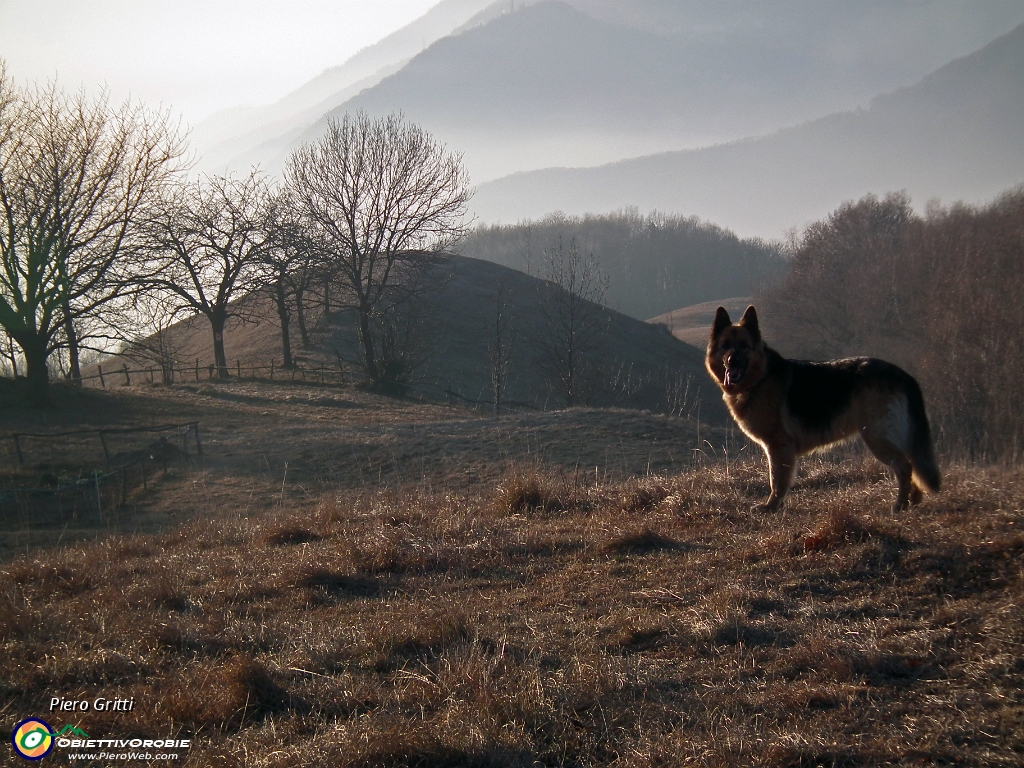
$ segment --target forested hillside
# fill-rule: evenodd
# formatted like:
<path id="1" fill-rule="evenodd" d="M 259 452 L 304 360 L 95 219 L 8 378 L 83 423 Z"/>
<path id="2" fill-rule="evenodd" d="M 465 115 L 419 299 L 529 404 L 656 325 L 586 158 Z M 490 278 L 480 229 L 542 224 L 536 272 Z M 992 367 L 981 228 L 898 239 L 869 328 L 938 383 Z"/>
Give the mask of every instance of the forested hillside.
<path id="1" fill-rule="evenodd" d="M 558 214 L 514 225 L 479 227 L 461 245 L 462 254 L 491 261 L 541 277 L 545 276 L 545 260 L 561 239 L 566 245 L 573 239 L 580 250 L 591 255 L 608 280 L 607 304 L 617 310 L 642 320 L 685 306 L 724 297 L 748 295 L 766 281 L 783 273 L 786 265 L 780 246 L 757 239 L 741 239 L 724 228 L 690 217 L 656 214 L 642 216 L 632 210 L 603 216 L 568 217 Z"/>
<path id="2" fill-rule="evenodd" d="M 1019 352 L 1024 346 L 1024 270 L 1024 187 L 1018 187 L 985 206 L 931 206 L 924 216 L 916 215 L 906 194 L 892 194 L 881 200 L 873 196 L 845 204 L 825 219 L 810 225 L 797 241 L 788 275 L 778 286 L 755 297 L 769 345 L 777 338 L 784 354 L 803 357 L 878 356 L 899 363 L 919 379 L 942 452 L 977 459 L 1013 459 L 1024 449 L 1024 359 Z"/>

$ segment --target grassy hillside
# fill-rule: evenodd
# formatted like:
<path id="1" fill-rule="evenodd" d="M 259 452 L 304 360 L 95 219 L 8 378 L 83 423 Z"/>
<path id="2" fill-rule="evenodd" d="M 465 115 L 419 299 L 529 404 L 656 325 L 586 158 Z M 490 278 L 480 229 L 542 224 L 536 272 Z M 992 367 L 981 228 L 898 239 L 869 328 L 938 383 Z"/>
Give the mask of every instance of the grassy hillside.
<path id="1" fill-rule="evenodd" d="M 505 401 L 530 409 L 555 408 L 562 404 L 558 390 L 545 366 L 544 346 L 550 334 L 543 309 L 554 291 L 550 283 L 507 267 L 476 259 L 454 256 L 437 263 L 424 310 L 418 318 L 408 357 L 421 361 L 410 378 L 409 395 L 447 401 L 449 394 L 481 403 L 492 401 L 489 351 L 498 289 L 502 286 L 508 297 L 506 320 L 515 345 Z M 600 348 L 594 351 L 590 405 L 643 408 L 665 412 L 689 411 L 702 402 L 704 418 L 722 421 L 726 417 L 718 393 L 703 372 L 703 351 L 683 344 L 662 329 L 609 309 L 599 312 L 604 331 Z M 230 322 L 224 334 L 229 369 L 262 365 L 267 377 L 271 360 L 282 361 L 280 328 L 268 297 L 260 293 L 245 300 L 239 311 L 249 319 Z M 353 314 L 335 310 L 327 317 L 312 298 L 307 311 L 311 328 L 319 322 L 307 349 L 299 349 L 299 333 L 293 320 L 292 342 L 301 365 L 338 369 L 339 361 L 356 376 L 360 354 Z M 164 347 L 186 379 L 194 383 L 195 364 L 199 361 L 202 381 L 208 378 L 207 367 L 213 360 L 212 332 L 206 319 L 198 318 L 175 325 L 165 333 Z M 151 356 L 141 355 L 130 361 L 118 356 L 101 362 L 107 372 L 123 367 L 159 365 Z M 685 404 L 679 398 L 682 390 L 688 390 Z"/>
<path id="2" fill-rule="evenodd" d="M 705 347 L 708 342 L 709 333 L 719 306 L 724 306 L 732 318 L 738 319 L 752 302 L 751 297 L 735 297 L 700 303 L 681 308 L 650 319 L 649 323 L 662 325 L 668 328 L 675 337 L 686 343 L 696 347 Z"/>
<path id="3" fill-rule="evenodd" d="M 760 517 L 747 510 L 768 491 L 762 461 L 720 435 L 699 443 L 684 423 L 619 412 L 567 411 L 545 422 L 494 421 L 434 406 L 406 404 L 348 391 L 230 384 L 199 391 L 140 388 L 93 404 L 128 420 L 151 409 L 199 416 L 207 426 L 205 461 L 158 491 L 160 505 L 192 521 L 166 530 L 20 555 L 0 568 L 0 690 L 9 722 L 41 714 L 55 727 L 73 724 L 95 738 L 189 738 L 194 746 L 180 751 L 180 765 L 439 766 L 871 765 L 898 764 L 1018 765 L 1022 757 L 1024 478 L 1018 470 L 946 467 L 945 490 L 909 513 L 889 513 L 894 484 L 874 461 L 853 450 L 805 462 L 785 511 Z M 134 697 L 132 712 L 46 713 L 53 698 Z M 316 484 L 314 477 L 335 482 L 364 462 L 367 470 L 355 487 Z M 599 462 L 601 451 L 624 451 L 620 470 Z M 666 459 L 644 470 L 642 450 L 657 447 Z M 675 437 L 685 458 L 667 453 L 663 441 Z M 5 428 L 26 415 L 0 411 Z"/>
<path id="4" fill-rule="evenodd" d="M 621 409 L 530 412 L 494 419 L 483 410 L 380 397 L 356 388 L 254 380 L 153 386 L 138 377 L 131 387 L 81 391 L 55 386 L 56 408 L 44 412 L 18 406 L 10 387 L 0 386 L 0 480 L 0 561 L 28 548 L 103 534 L 111 528 L 126 533 L 152 531 L 222 507 L 264 512 L 292 494 L 316 494 L 335 488 L 392 488 L 407 485 L 464 489 L 484 481 L 496 484 L 509 468 L 520 464 L 539 465 L 614 480 L 689 464 L 705 438 L 720 442 L 721 428 L 708 424 L 707 417 L 689 419 Z M 119 455 L 149 449 L 154 435 L 114 434 L 104 438 L 114 461 L 106 461 L 99 435 L 81 431 L 198 422 L 204 451 L 200 459 L 193 450 L 189 462 L 149 463 L 149 489 L 144 493 L 138 472 L 131 474 L 126 503 L 100 528 L 94 512 L 64 515 L 56 526 L 34 515 L 31 505 L 3 496 L 2 488 L 14 486 L 46 488 L 49 475 L 66 480 L 109 470 Z M 14 442 L 8 435 L 19 433 L 24 465 L 19 463 Z M 69 438 L 25 437 L 68 432 L 81 433 Z"/>

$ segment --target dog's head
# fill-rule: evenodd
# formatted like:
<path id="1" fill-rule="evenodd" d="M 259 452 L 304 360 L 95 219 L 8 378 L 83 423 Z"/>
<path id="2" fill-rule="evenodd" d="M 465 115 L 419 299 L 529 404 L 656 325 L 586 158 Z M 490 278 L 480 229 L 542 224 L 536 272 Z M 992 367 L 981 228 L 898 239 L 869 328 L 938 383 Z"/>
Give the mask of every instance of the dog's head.
<path id="1" fill-rule="evenodd" d="M 706 359 L 706 368 L 726 394 L 739 394 L 752 388 L 764 375 L 767 365 L 764 343 L 761 337 L 756 312 L 753 306 L 748 306 L 738 324 L 733 324 L 727 312 L 723 307 L 719 307 L 711 330 Z"/>

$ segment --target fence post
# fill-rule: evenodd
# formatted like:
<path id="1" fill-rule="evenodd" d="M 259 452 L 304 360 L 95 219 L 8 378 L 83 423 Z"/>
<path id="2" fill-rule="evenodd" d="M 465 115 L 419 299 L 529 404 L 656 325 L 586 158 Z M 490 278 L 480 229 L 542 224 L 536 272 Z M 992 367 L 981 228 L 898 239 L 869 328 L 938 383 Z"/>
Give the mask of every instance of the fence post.
<path id="1" fill-rule="evenodd" d="M 131 382 L 129 374 L 129 370 L 126 362 L 123 366 L 123 370 L 125 378 L 125 386 L 130 386 Z"/>
<path id="2" fill-rule="evenodd" d="M 147 370 L 148 377 L 151 384 L 153 383 L 153 370 L 150 366 Z"/>
<path id="3" fill-rule="evenodd" d="M 197 384 L 199 381 L 199 359 L 197 358 L 195 362 L 195 380 Z"/>
<path id="4" fill-rule="evenodd" d="M 94 469 L 94 480 L 97 503 L 98 518 L 101 526 L 104 525 L 102 509 L 102 503 L 99 478 L 99 472 Z"/>
<path id="5" fill-rule="evenodd" d="M 102 367 L 98 365 L 97 367 L 98 371 L 98 374 L 101 382 L 101 386 L 105 389 L 105 382 L 104 375 L 102 369 Z"/>
<path id="6" fill-rule="evenodd" d="M 272 382 L 274 375 L 274 361 L 272 358 L 270 365 L 270 379 Z"/>
<path id="7" fill-rule="evenodd" d="M 325 368 L 324 364 L 322 364 L 320 374 L 321 384 L 325 384 Z"/>
<path id="8" fill-rule="evenodd" d="M 101 431 L 99 434 L 105 457 L 105 459 L 109 461 L 110 457 L 107 442 L 106 442 L 104 433 Z"/>
<path id="9" fill-rule="evenodd" d="M 237 378 L 240 380 L 241 378 L 241 371 L 240 360 L 236 359 Z"/>
<path id="10" fill-rule="evenodd" d="M 199 423 L 196 422 L 192 424 L 195 433 L 195 437 L 197 445 L 197 455 L 202 455 L 202 447 L 200 437 L 199 427 Z"/>
<path id="11" fill-rule="evenodd" d="M 14 442 L 17 456 L 18 457 L 19 465 L 24 465 L 24 460 L 19 438 L 19 434 L 14 434 L 13 437 Z"/>

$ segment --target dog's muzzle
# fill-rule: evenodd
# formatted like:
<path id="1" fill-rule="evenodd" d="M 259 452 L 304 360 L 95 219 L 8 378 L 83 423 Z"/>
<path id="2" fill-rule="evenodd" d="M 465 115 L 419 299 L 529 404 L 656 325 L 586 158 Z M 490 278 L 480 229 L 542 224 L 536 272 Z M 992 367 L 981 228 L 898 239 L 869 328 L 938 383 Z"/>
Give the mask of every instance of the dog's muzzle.
<path id="1" fill-rule="evenodd" d="M 748 361 L 745 359 L 740 359 L 730 358 L 725 361 L 725 378 L 723 384 L 728 392 L 736 388 L 742 380 L 748 368 Z"/>

